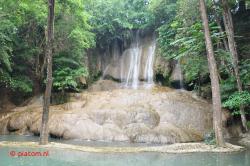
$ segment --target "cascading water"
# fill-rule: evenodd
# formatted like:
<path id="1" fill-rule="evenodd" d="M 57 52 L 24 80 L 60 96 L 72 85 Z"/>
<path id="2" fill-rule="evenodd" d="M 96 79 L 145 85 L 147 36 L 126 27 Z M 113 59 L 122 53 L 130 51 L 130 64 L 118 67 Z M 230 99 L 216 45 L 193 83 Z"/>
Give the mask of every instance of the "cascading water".
<path id="1" fill-rule="evenodd" d="M 174 79 L 174 80 L 178 81 L 178 85 L 179 83 L 178 88 L 180 89 L 184 89 L 183 77 L 183 73 L 182 72 L 180 60 L 179 59 L 176 63 L 175 67 L 173 72 L 175 76 Z"/>
<path id="2" fill-rule="evenodd" d="M 177 65 L 178 72 L 179 74 L 180 88 L 180 89 L 184 89 L 183 76 L 182 70 L 181 67 L 180 60 L 178 60 Z"/>
<path id="3" fill-rule="evenodd" d="M 146 65 L 144 73 L 144 77 L 148 84 L 153 84 L 153 66 L 155 51 L 156 45 L 155 36 L 154 39 L 152 42 L 152 43 L 148 48 L 148 54 L 147 58 Z"/>
<path id="4" fill-rule="evenodd" d="M 136 89 L 138 87 L 139 83 L 139 79 L 140 69 L 141 61 L 142 47 L 140 46 L 139 33 L 141 32 L 137 31 L 136 34 L 136 36 L 135 43 L 132 44 L 132 48 L 130 50 L 130 60 L 129 69 L 126 81 L 126 87 L 131 87 Z"/>
<path id="5" fill-rule="evenodd" d="M 120 80 L 125 87 L 130 88 L 137 89 L 139 86 L 144 84 L 149 85 L 153 85 L 153 76 L 154 78 L 153 69 L 155 52 L 156 44 L 155 37 L 151 35 L 144 35 L 139 30 L 133 33 L 132 31 L 134 37 L 129 47 L 122 52 L 120 50 L 121 47 L 118 46 L 117 42 L 114 42 L 112 49 L 112 55 L 109 63 L 106 68 L 104 72 L 104 76 L 110 76 L 115 79 Z"/>

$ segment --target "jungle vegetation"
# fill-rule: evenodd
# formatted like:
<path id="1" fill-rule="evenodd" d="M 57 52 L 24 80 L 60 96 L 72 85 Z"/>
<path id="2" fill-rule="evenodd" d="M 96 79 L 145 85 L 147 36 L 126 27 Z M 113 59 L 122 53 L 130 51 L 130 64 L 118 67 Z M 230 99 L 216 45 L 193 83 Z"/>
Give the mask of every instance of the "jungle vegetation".
<path id="1" fill-rule="evenodd" d="M 82 84 L 81 78 L 90 79 L 95 76 L 89 69 L 86 61 L 88 50 L 93 49 L 105 49 L 117 38 L 125 41 L 131 39 L 131 30 L 140 29 L 147 31 L 153 31 L 157 32 L 158 50 L 159 54 L 167 59 L 180 61 L 184 75 L 184 79 L 187 89 L 196 91 L 199 95 L 208 99 L 212 98 L 212 92 L 209 68 L 207 57 L 207 52 L 202 19 L 198 0 L 101 0 L 55 0 L 54 24 L 53 54 L 53 74 L 52 92 L 77 92 L 87 86 Z M 48 9 L 48 2 L 44 0 L 21 0 L 0 0 L 0 90 L 11 96 L 16 96 L 22 100 L 28 97 L 41 93 L 45 90 L 47 79 L 46 71 L 48 54 L 46 54 L 49 38 L 46 34 L 49 28 L 47 23 Z M 219 93 L 223 107 L 229 109 L 233 115 L 242 119 L 243 127 L 247 130 L 246 116 L 249 116 L 250 100 L 250 36 L 249 32 L 250 22 L 250 0 L 205 0 L 207 18 L 215 61 L 217 68 L 216 72 L 220 89 Z M 19 103 L 21 101 L 13 101 Z"/>

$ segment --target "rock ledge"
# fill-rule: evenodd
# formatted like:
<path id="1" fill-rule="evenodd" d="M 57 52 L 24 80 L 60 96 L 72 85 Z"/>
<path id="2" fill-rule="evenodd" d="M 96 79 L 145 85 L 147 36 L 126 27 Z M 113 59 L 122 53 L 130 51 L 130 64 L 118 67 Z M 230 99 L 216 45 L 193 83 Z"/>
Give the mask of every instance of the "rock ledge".
<path id="1" fill-rule="evenodd" d="M 104 153 L 131 153 L 146 152 L 150 152 L 171 153 L 185 153 L 206 152 L 210 152 L 223 153 L 232 152 L 243 151 L 244 149 L 243 147 L 226 143 L 227 147 L 223 148 L 217 147 L 214 145 L 208 145 L 204 143 L 178 143 L 169 145 L 159 146 L 136 147 L 102 147 L 82 146 L 65 144 L 52 142 L 47 145 L 40 145 L 36 142 L 13 142 L 3 141 L 1 142 L 0 143 L 0 148 L 1 146 L 10 147 L 19 147 L 40 148 L 54 148 L 65 149 L 81 151 L 85 152 Z"/>

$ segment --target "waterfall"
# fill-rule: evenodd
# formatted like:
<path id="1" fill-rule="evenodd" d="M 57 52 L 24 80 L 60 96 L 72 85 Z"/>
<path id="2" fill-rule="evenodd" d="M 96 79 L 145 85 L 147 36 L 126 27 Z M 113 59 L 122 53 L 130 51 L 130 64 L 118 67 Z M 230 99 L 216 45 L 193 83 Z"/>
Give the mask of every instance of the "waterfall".
<path id="1" fill-rule="evenodd" d="M 156 43 L 155 38 L 154 36 L 154 40 L 153 40 L 151 45 L 148 48 L 148 53 L 147 58 L 146 65 L 144 73 L 144 77 L 148 84 L 153 84 L 153 65 L 155 53 Z"/>
<path id="2" fill-rule="evenodd" d="M 133 37 L 131 43 L 129 47 L 121 51 L 122 46 L 119 46 L 118 42 L 113 42 L 112 47 L 112 54 L 110 55 L 109 62 L 104 71 L 103 78 L 107 76 L 121 81 L 121 83 L 126 86 L 124 87 L 136 89 L 141 85 L 153 85 L 154 81 L 153 80 L 154 75 L 153 70 L 155 52 L 156 44 L 155 35 L 147 35 L 143 34 L 139 29 L 135 32 L 131 32 Z"/>
<path id="3" fill-rule="evenodd" d="M 180 60 L 178 60 L 176 66 L 176 70 L 179 82 L 180 87 L 179 85 L 180 89 L 184 89 L 183 76 L 182 70 L 181 67 Z"/>
<path id="4" fill-rule="evenodd" d="M 141 61 L 142 47 L 140 45 L 140 41 L 139 34 L 140 36 L 140 31 L 137 31 L 136 34 L 135 42 L 132 44 L 132 48 L 130 50 L 130 61 L 128 73 L 126 81 L 126 85 L 127 87 L 131 87 L 135 89 L 138 87 L 139 83 L 139 79 L 140 69 Z"/>

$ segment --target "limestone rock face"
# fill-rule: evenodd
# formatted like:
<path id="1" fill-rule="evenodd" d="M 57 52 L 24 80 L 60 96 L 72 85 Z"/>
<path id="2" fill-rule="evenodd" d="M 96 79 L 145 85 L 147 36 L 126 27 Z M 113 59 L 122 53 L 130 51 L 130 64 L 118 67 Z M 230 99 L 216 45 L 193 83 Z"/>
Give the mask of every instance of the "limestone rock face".
<path id="1" fill-rule="evenodd" d="M 171 60 L 168 60 L 160 55 L 157 55 L 155 59 L 154 66 L 154 73 L 161 74 L 164 76 L 168 76 L 170 75 L 172 71 Z"/>
<path id="2" fill-rule="evenodd" d="M 88 91 L 92 92 L 101 91 L 108 91 L 116 89 L 118 89 L 122 86 L 121 85 L 120 83 L 109 80 L 100 80 L 91 85 L 88 89 Z"/>
<path id="3" fill-rule="evenodd" d="M 93 71 L 92 76 L 96 76 L 101 73 L 103 79 L 107 79 L 114 80 L 125 83 L 129 84 L 133 79 L 140 81 L 144 81 L 155 80 L 157 74 L 162 75 L 167 82 L 172 71 L 172 60 L 168 60 L 158 53 L 156 52 L 160 52 L 154 34 L 142 32 L 137 33 L 133 33 L 131 41 L 121 41 L 117 39 L 114 40 L 108 49 L 98 50 L 94 50 L 88 51 L 88 65 L 89 71 Z"/>
<path id="4" fill-rule="evenodd" d="M 68 139 L 79 138 L 77 139 L 94 140 L 119 141 L 162 143 L 190 142 L 202 140 L 204 135 L 212 130 L 212 109 L 211 104 L 198 98 L 191 93 L 186 91 L 179 91 L 168 88 L 160 87 L 155 87 L 151 89 L 140 89 L 136 90 L 128 89 L 117 89 L 109 91 L 86 92 L 75 94 L 70 94 L 70 101 L 62 105 L 51 106 L 49 125 L 50 134 L 56 136 Z M 8 114 L 0 117 L 0 134 L 4 134 L 12 132 L 26 133 L 29 132 L 38 134 L 40 130 L 42 106 L 38 104 L 31 104 L 24 107 L 18 107 Z"/>

